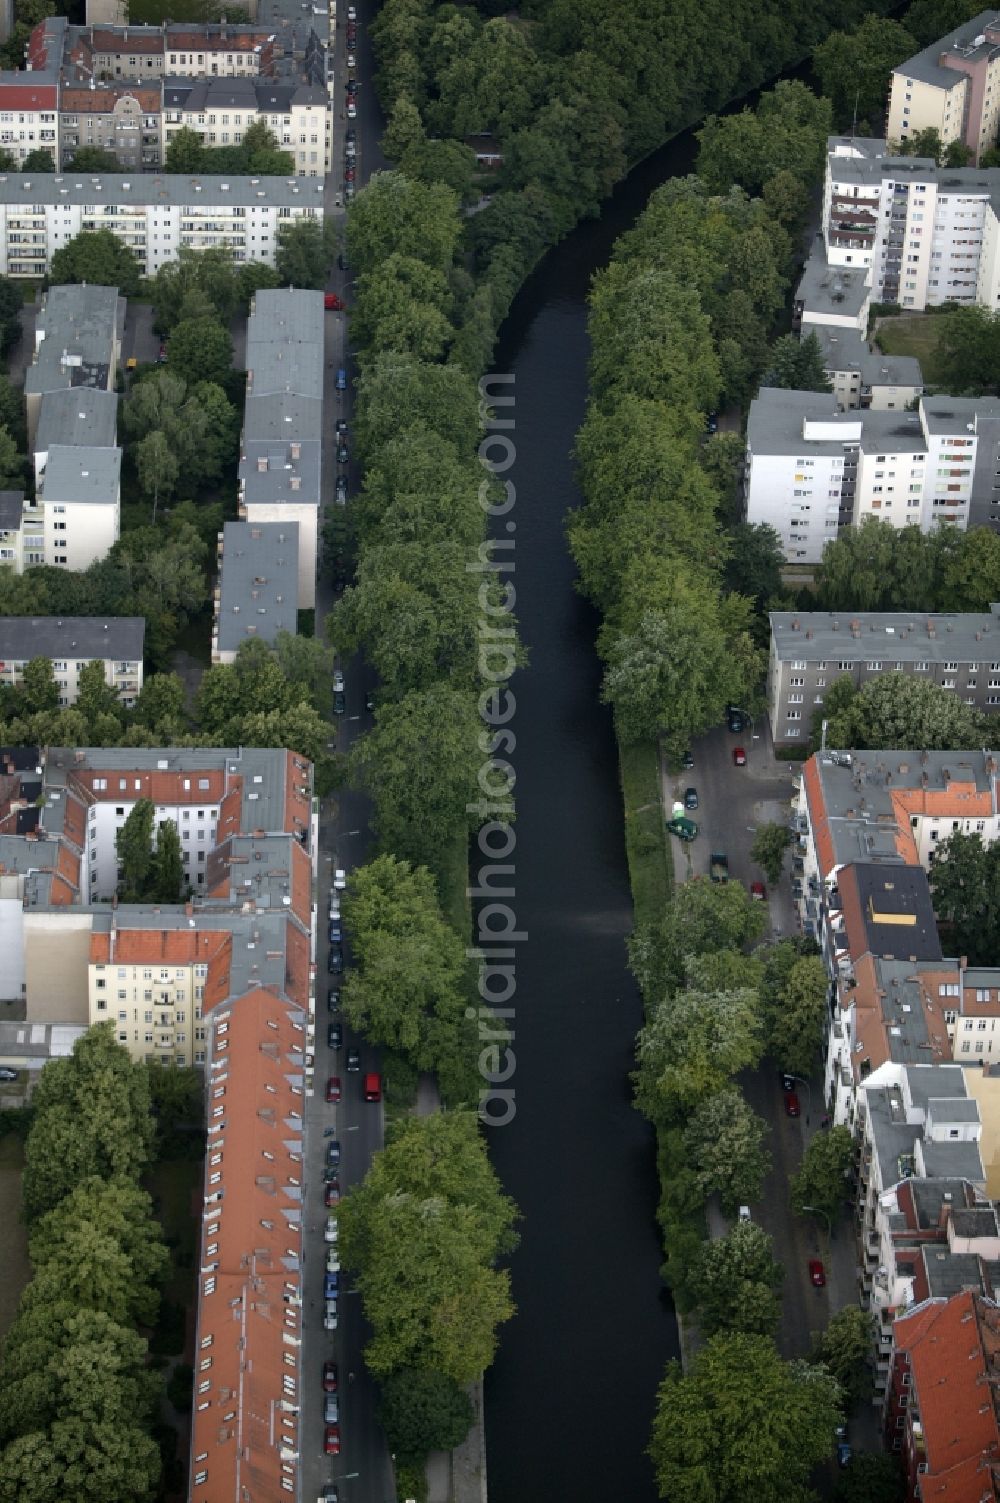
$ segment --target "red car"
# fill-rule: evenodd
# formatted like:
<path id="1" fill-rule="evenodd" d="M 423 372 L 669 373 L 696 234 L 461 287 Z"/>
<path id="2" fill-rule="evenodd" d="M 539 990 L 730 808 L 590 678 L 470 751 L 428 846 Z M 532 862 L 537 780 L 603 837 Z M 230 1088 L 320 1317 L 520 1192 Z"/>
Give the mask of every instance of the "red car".
<path id="1" fill-rule="evenodd" d="M 367 1103 L 378 1103 L 381 1099 L 381 1076 L 376 1072 L 367 1072 L 363 1078 L 363 1100 Z"/>
<path id="2" fill-rule="evenodd" d="M 750 883 L 750 891 L 752 898 L 761 901 L 766 901 L 767 896 L 764 881 L 755 881 Z"/>
<path id="3" fill-rule="evenodd" d="M 335 1393 L 338 1389 L 338 1370 L 336 1362 L 332 1360 L 326 1360 L 323 1365 L 323 1389 L 325 1393 Z"/>
<path id="4" fill-rule="evenodd" d="M 338 1179 L 334 1179 L 325 1184 L 324 1191 L 324 1205 L 328 1209 L 339 1204 L 340 1198 L 340 1187 Z"/>
<path id="5" fill-rule="evenodd" d="M 785 1091 L 784 1098 L 784 1103 L 786 1114 L 791 1118 L 796 1118 L 800 1116 L 800 1105 L 797 1093 L 793 1090 Z"/>
<path id="6" fill-rule="evenodd" d="M 747 761 L 745 749 L 741 746 L 737 746 L 733 750 L 732 756 L 734 765 L 738 767 L 744 767 Z"/>
<path id="7" fill-rule="evenodd" d="M 326 310 L 341 311 L 344 309 L 344 303 L 340 296 L 332 292 L 326 292 L 324 295 L 324 307 Z"/>
<path id="8" fill-rule="evenodd" d="M 325 1097 L 327 1103 L 340 1103 L 342 1090 L 340 1077 L 332 1076 L 327 1079 Z"/>
<path id="9" fill-rule="evenodd" d="M 813 1286 L 817 1288 L 821 1288 L 825 1286 L 826 1280 L 824 1267 L 822 1261 L 815 1259 L 809 1261 L 808 1265 L 810 1280 Z"/>
<path id="10" fill-rule="evenodd" d="M 324 1436 L 324 1452 L 328 1455 L 339 1455 L 341 1450 L 340 1431 L 339 1425 L 329 1425 L 325 1427 Z"/>

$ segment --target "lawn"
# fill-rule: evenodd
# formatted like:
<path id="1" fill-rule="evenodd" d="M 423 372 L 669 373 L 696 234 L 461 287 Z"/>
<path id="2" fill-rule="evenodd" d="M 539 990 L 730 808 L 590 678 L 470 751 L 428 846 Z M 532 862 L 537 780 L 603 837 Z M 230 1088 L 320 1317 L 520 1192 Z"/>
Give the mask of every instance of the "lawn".
<path id="1" fill-rule="evenodd" d="M 164 1301 L 192 1309 L 195 1301 L 195 1268 L 198 1252 L 199 1221 L 193 1210 L 193 1193 L 201 1185 L 203 1170 L 202 1158 L 181 1159 L 177 1158 L 157 1163 L 146 1177 L 144 1185 L 153 1197 L 156 1216 L 162 1226 L 164 1239 L 170 1249 L 171 1271 L 163 1293 Z"/>
<path id="2" fill-rule="evenodd" d="M 660 787 L 658 748 L 654 741 L 646 741 L 619 748 L 620 765 L 624 804 L 626 846 L 636 926 L 656 920 L 663 915 L 672 890 L 672 866 L 668 854 Z"/>
<path id="3" fill-rule="evenodd" d="M 0 1267 L 5 1271 L 0 1286 L 0 1338 L 5 1337 L 12 1323 L 22 1291 L 32 1276 L 27 1254 L 27 1233 L 20 1219 L 21 1203 L 21 1181 L 24 1157 L 22 1140 L 13 1133 L 0 1138 L 0 1224 L 4 1229 L 0 1234 Z"/>
<path id="4" fill-rule="evenodd" d="M 910 314 L 887 318 L 879 326 L 874 340 L 884 353 L 892 355 L 913 356 L 920 360 L 924 381 L 927 386 L 941 386 L 944 378 L 936 360 L 938 343 L 952 321 L 951 313 L 935 314 Z"/>

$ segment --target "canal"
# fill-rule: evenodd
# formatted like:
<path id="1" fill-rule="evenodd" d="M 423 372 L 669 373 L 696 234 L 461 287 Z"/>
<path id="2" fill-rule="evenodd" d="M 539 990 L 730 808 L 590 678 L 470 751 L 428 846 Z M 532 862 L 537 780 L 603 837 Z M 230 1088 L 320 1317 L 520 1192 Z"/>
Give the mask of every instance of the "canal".
<path id="1" fill-rule="evenodd" d="M 641 164 L 611 198 L 600 220 L 587 222 L 552 252 L 520 292 L 501 335 L 492 370 L 513 376 L 517 611 L 531 663 L 516 675 L 516 912 L 527 939 L 519 948 L 515 1000 L 515 1118 L 489 1134 L 492 1161 L 524 1213 L 521 1244 L 511 1263 L 517 1316 L 505 1329 L 486 1389 L 489 1503 L 646 1503 L 657 1495 L 646 1449 L 657 1385 L 667 1359 L 678 1354 L 676 1323 L 659 1277 L 660 1245 L 654 1215 L 658 1196 L 652 1132 L 630 1105 L 634 1037 L 641 1024 L 641 997 L 626 965 L 625 940 L 632 922 L 616 751 L 610 714 L 598 703 L 600 672 L 594 646 L 598 617 L 574 590 L 575 570 L 564 536 L 565 513 L 581 504 L 570 450 L 584 415 L 587 386 L 586 298 L 592 273 L 607 263 L 615 239 L 636 221 L 656 185 L 691 170 L 696 145 L 688 132 Z"/>

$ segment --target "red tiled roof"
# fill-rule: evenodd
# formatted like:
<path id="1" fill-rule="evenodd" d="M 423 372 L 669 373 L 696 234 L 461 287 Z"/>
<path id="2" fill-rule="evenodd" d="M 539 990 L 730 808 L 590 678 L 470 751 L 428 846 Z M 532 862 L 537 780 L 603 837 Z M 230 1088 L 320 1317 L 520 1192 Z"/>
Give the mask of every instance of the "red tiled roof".
<path id="1" fill-rule="evenodd" d="M 302 1052 L 305 1047 L 306 1014 L 263 987 L 233 1001 L 214 1015 L 206 1083 L 209 1128 L 199 1283 L 195 1401 L 189 1491 L 190 1503 L 232 1503 L 236 1498 L 272 1499 L 297 1496 L 302 1315 L 301 1235 L 302 1195 Z"/>
<path id="2" fill-rule="evenodd" d="M 96 766 L 84 769 L 75 769 L 69 775 L 69 782 L 89 803 L 118 802 L 126 795 L 130 802 L 147 797 L 158 805 L 204 805 L 220 803 L 226 786 L 226 775 L 223 769 L 200 769 L 188 772 L 106 769 Z M 97 779 L 105 780 L 106 788 L 95 789 L 94 784 Z M 199 782 L 207 782 L 207 787 L 199 788 Z M 191 786 L 184 788 L 185 780 Z"/>
<path id="3" fill-rule="evenodd" d="M 995 1364 L 1000 1353 L 1000 1311 L 982 1301 L 970 1290 L 943 1301 L 933 1301 L 896 1321 L 893 1330 L 896 1350 L 909 1355 L 914 1411 L 918 1413 L 923 1430 L 927 1471 L 921 1475 L 921 1492 L 924 1503 L 980 1503 L 989 1484 L 988 1464 L 1000 1461 L 1000 1435 L 991 1382 L 996 1376 Z"/>
<path id="4" fill-rule="evenodd" d="M 90 961 L 97 964 L 147 965 L 164 964 L 180 966 L 201 963 L 210 963 L 220 950 L 231 944 L 228 930 L 187 929 L 181 930 L 115 928 L 109 933 L 93 934 L 91 938 Z"/>
<path id="5" fill-rule="evenodd" d="M 827 878 L 834 868 L 835 854 L 833 841 L 830 833 L 819 769 L 819 759 L 814 755 L 805 764 L 803 775 L 803 785 L 805 789 L 810 820 L 821 877 Z"/>
<path id="6" fill-rule="evenodd" d="M 147 53 L 155 54 L 163 51 L 163 36 L 157 28 L 150 31 L 132 29 L 128 32 L 117 32 L 97 28 L 93 28 L 90 34 L 94 51 L 109 54 Z"/>
<path id="7" fill-rule="evenodd" d="M 0 85 L 0 110 L 9 111 L 55 111 L 57 107 L 58 86 L 36 83 L 6 84 Z"/>

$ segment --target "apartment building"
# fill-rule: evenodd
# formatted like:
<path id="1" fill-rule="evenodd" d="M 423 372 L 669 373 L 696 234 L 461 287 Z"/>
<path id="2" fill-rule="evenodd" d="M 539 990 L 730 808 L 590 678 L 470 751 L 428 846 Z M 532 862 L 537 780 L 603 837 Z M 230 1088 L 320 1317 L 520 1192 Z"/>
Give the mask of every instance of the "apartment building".
<path id="1" fill-rule="evenodd" d="M 94 662 L 102 663 L 106 685 L 113 688 L 125 707 L 133 706 L 142 688 L 145 621 L 142 617 L 99 618 L 95 617 L 7 617 L 0 617 L 0 683 L 15 686 L 21 682 L 26 664 L 34 658 L 46 658 L 51 661 L 58 690 L 60 708 L 77 703 L 80 670 Z"/>
<path id="2" fill-rule="evenodd" d="M 886 132 L 892 141 L 906 142 L 925 129 L 936 129 L 944 146 L 960 140 L 968 147 L 977 163 L 982 152 L 996 144 L 1000 117 L 1000 12 L 984 11 L 892 70 Z"/>
<path id="3" fill-rule="evenodd" d="M 974 168 L 942 168 L 930 159 L 893 156 L 884 140 L 830 138 L 824 187 L 823 236 L 826 263 L 835 277 L 840 267 L 864 272 L 872 302 L 896 303 L 914 311 L 947 302 L 996 308 L 1000 269 L 997 262 L 999 170 Z"/>
<path id="4" fill-rule="evenodd" d="M 162 168 L 171 139 L 183 127 L 197 131 L 206 146 L 239 145 L 248 126 L 263 121 L 293 158 L 297 175 L 318 177 L 331 169 L 330 73 L 328 44 L 300 17 L 266 25 L 254 25 L 70 26 L 64 17 L 51 17 L 36 26 L 28 48 L 28 64 L 41 81 L 30 96 L 24 95 L 23 73 L 0 74 L 0 96 L 8 89 L 12 148 L 23 142 L 19 160 L 41 143 L 49 149 L 58 167 L 70 168 L 76 150 L 90 145 L 115 154 L 123 171 L 155 171 Z"/>
<path id="5" fill-rule="evenodd" d="M 163 87 L 161 161 L 165 161 L 172 139 L 183 129 L 196 131 L 206 147 L 239 145 L 247 129 L 261 121 L 271 130 L 280 148 L 292 156 L 296 175 L 312 178 L 323 177 L 332 167 L 332 117 L 326 88 L 317 84 L 249 78 L 231 79 L 215 78 L 165 81 Z"/>
<path id="6" fill-rule="evenodd" d="M 924 532 L 943 525 L 960 528 L 1000 525 L 1000 402 L 993 398 L 969 399 L 921 395 L 916 412 L 887 410 L 841 411 L 836 396 L 763 387 L 750 406 L 747 428 L 745 495 L 747 521 L 771 525 L 780 536 L 787 560 L 807 564 L 821 562 L 824 546 L 842 531 L 872 516 L 898 527 L 917 524 Z"/>
<path id="7" fill-rule="evenodd" d="M 226 523 L 218 539 L 218 580 L 215 591 L 212 648 L 212 663 L 232 663 L 242 643 L 256 638 L 271 646 L 281 632 L 296 634 L 298 605 L 298 523 L 254 523 L 238 521 Z"/>
<path id="8" fill-rule="evenodd" d="M 838 678 L 848 675 L 858 688 L 872 678 L 888 672 L 912 673 L 958 695 L 967 703 L 990 714 L 1000 710 L 1000 605 L 993 605 L 989 613 L 926 614 L 900 613 L 773 612 L 770 616 L 771 631 L 767 683 L 768 711 L 775 746 L 801 744 L 810 734 L 814 716 L 822 712 L 826 692 Z"/>
<path id="9" fill-rule="evenodd" d="M 83 231 L 108 229 L 134 251 L 143 274 L 152 276 L 185 246 L 197 250 L 225 247 L 236 262 L 258 261 L 274 265 L 280 227 L 303 218 L 323 218 L 323 182 L 308 183 L 299 178 L 195 177 L 172 175 L 117 177 L 71 174 L 0 175 L 0 274 L 16 278 L 45 276 L 54 253 Z"/>
<path id="10" fill-rule="evenodd" d="M 115 288 L 85 285 L 52 286 L 43 293 L 42 305 L 36 317 L 33 358 L 25 373 L 24 387 L 29 452 L 34 448 L 43 398 L 49 392 L 85 387 L 113 394 L 119 365 L 127 302 Z"/>
<path id="11" fill-rule="evenodd" d="M 1000 1314 L 994 1293 L 995 1263 L 987 1271 L 989 1280 L 983 1290 L 973 1289 L 929 1298 L 899 1316 L 892 1330 L 890 1387 L 883 1413 L 886 1447 L 900 1455 L 906 1481 L 907 1503 L 939 1498 L 948 1503 L 992 1503 L 997 1495 L 995 1476 L 1000 1459 L 1000 1427 L 996 1399 L 1000 1367 Z"/>
<path id="12" fill-rule="evenodd" d="M 321 292 L 287 289 L 260 291 L 255 297 L 248 323 L 246 353 L 247 387 L 239 466 L 239 518 L 255 526 L 278 523 L 282 529 L 298 524 L 298 605 L 301 610 L 314 607 L 321 491 L 324 354 L 323 296 Z"/>
<path id="13" fill-rule="evenodd" d="M 57 74 L 47 70 L 37 73 L 23 73 L 3 69 L 0 73 L 0 147 L 11 154 L 19 165 L 30 153 L 39 149 L 48 149 L 54 160 L 58 160 L 59 140 L 59 83 Z"/>
<path id="14" fill-rule="evenodd" d="M 33 456 L 35 501 L 25 501 L 22 512 L 20 551 L 24 564 L 47 563 L 81 571 L 105 556 L 119 536 L 121 451 L 116 442 L 117 395 L 85 385 L 47 392 L 41 399 Z"/>
<path id="15" fill-rule="evenodd" d="M 268 985 L 307 1011 L 311 1005 L 314 958 L 312 923 L 317 842 L 311 764 L 286 751 L 203 749 L 56 749 L 0 758 L 0 997 L 22 1000 L 30 1020 L 76 1024 L 115 1021 L 117 1038 L 136 1057 L 199 1065 L 205 1058 L 200 1012 L 205 1002 Z M 124 905 L 116 899 L 119 871 L 116 837 L 138 801 L 146 797 L 154 804 L 154 828 L 170 820 L 179 833 L 190 904 Z M 173 995 L 173 1015 L 168 1026 L 160 981 Z"/>
<path id="16" fill-rule="evenodd" d="M 192 1426 L 189 1498 L 197 1503 L 221 1503 L 239 1494 L 242 1479 L 253 1477 L 254 1492 L 265 1498 L 300 1497 L 301 1482 L 303 1373 L 301 1362 L 305 1308 L 303 1281 L 303 1134 L 309 1041 L 307 1013 L 280 991 L 260 986 L 211 1009 L 208 1019 L 207 1101 L 208 1123 L 195 1353 L 196 1398 Z"/>

